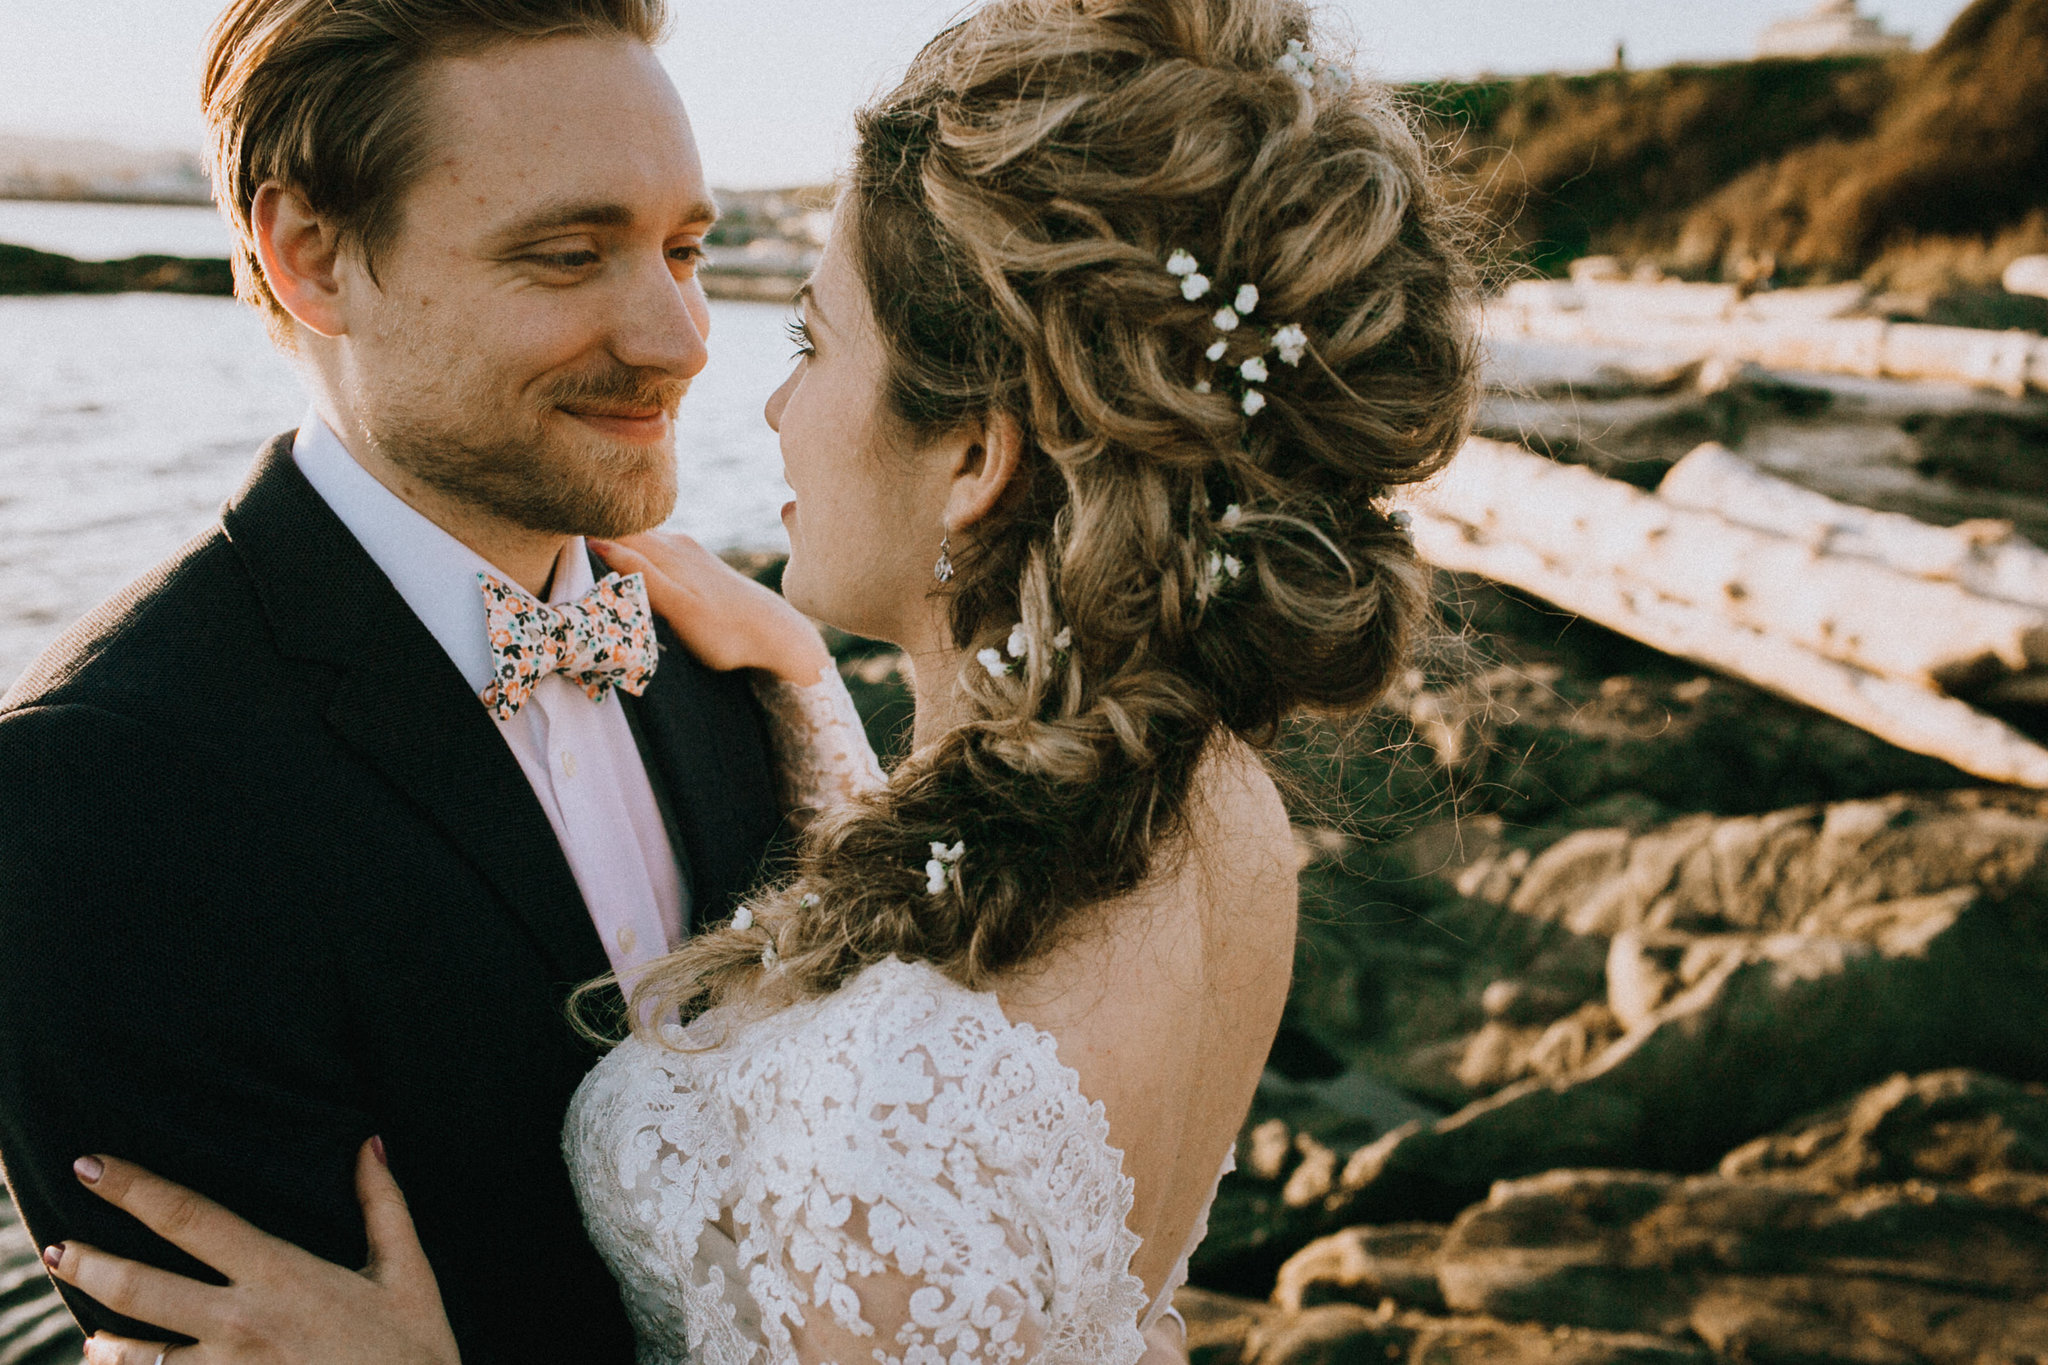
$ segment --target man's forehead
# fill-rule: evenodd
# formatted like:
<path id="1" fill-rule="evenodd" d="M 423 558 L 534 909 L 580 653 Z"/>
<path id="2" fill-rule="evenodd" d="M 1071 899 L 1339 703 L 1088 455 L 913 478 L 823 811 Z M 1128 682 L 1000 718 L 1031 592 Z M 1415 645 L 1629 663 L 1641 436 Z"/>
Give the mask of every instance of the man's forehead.
<path id="1" fill-rule="evenodd" d="M 694 138 L 680 99 L 650 50 L 635 41 L 580 39 L 512 40 L 475 55 L 442 59 L 429 74 L 426 109 L 433 152 L 426 177 L 462 189 L 501 231 L 520 225 L 626 226 L 639 217 L 656 216 L 675 222 L 709 222 L 715 219 Z"/>

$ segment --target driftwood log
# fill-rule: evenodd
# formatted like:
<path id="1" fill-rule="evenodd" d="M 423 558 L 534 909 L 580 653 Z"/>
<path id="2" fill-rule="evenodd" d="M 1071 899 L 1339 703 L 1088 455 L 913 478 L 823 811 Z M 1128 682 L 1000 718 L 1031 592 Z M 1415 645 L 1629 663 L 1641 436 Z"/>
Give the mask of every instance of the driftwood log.
<path id="1" fill-rule="evenodd" d="M 1749 362 L 1774 369 L 1967 384 L 2021 397 L 2030 390 L 2048 393 L 2048 337 L 2025 331 L 1997 331 L 1826 315 L 1830 300 L 1817 300 L 1812 309 L 1823 316 L 1802 316 L 1801 299 L 1779 306 L 1766 294 L 1742 300 L 1732 286 L 1533 281 L 1513 287 L 1487 308 L 1487 324 L 1493 334 L 1575 346 L 1620 347 Z"/>
<path id="2" fill-rule="evenodd" d="M 2048 789 L 2048 750 L 2000 721 L 1938 690 L 1961 676 L 1980 683 L 1986 669 L 2024 672 L 2047 658 L 2048 610 L 1976 595 L 1957 583 L 1918 577 L 1871 558 L 1851 558 L 1696 507 L 1686 506 L 1497 441 L 1473 440 L 1442 477 L 1411 497 L 1417 546 L 1424 558 L 1441 567 L 1475 573 L 1523 589 L 1636 639 L 1828 712 L 1906 749 L 1929 754 L 1990 780 Z"/>

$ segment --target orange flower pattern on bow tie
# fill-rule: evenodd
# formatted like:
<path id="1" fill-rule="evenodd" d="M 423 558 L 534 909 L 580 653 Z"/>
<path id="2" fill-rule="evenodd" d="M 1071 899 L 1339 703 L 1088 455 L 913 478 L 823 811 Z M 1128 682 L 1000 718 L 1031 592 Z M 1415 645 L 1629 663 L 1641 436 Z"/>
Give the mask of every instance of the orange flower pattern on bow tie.
<path id="1" fill-rule="evenodd" d="M 493 653 L 493 679 L 479 697 L 500 721 L 512 718 L 547 674 L 557 672 L 581 686 L 592 700 L 601 700 L 614 686 L 636 696 L 643 694 L 658 662 L 658 648 L 643 576 L 610 574 L 575 602 L 557 606 L 543 603 L 520 588 L 487 572 L 478 574 Z"/>

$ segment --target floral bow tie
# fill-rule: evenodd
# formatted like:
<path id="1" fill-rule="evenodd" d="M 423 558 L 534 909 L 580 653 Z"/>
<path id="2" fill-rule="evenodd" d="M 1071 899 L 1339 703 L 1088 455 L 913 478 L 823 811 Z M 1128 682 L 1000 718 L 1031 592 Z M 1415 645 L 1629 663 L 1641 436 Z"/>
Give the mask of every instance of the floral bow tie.
<path id="1" fill-rule="evenodd" d="M 610 574 L 575 602 L 552 606 L 490 573 L 479 573 L 493 653 L 493 679 L 479 697 L 499 720 L 510 720 L 546 675 L 556 671 L 583 687 L 592 700 L 601 700 L 613 686 L 637 696 L 643 693 L 656 668 L 659 654 L 643 576 Z"/>

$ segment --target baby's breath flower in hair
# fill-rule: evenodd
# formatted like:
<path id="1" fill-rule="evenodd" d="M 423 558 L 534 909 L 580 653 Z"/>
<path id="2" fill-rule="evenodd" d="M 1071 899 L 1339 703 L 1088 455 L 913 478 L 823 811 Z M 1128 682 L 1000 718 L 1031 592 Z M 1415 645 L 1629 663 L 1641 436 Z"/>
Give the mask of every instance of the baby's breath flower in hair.
<path id="1" fill-rule="evenodd" d="M 749 906 L 741 905 L 733 915 L 731 921 L 731 928 L 740 931 L 746 931 L 754 927 L 755 919 L 753 910 Z"/>
<path id="2" fill-rule="evenodd" d="M 1256 416 L 1267 406 L 1267 400 L 1263 392 L 1257 389 L 1249 389 L 1244 395 L 1242 401 L 1242 409 L 1246 416 Z"/>
<path id="3" fill-rule="evenodd" d="M 1241 523 L 1243 514 L 1241 506 L 1237 504 L 1227 506 L 1219 521 L 1220 526 L 1227 531 L 1235 531 Z"/>
<path id="4" fill-rule="evenodd" d="M 1212 319 L 1215 327 L 1220 331 L 1228 333 L 1234 331 L 1240 326 L 1241 320 L 1237 312 L 1230 307 L 1226 306 L 1218 311 Z"/>
<path id="5" fill-rule="evenodd" d="M 1236 582 L 1241 576 L 1244 568 L 1241 560 L 1220 550 L 1212 550 L 1208 559 L 1209 588 L 1212 595 L 1221 592 L 1230 583 Z"/>
<path id="6" fill-rule="evenodd" d="M 1006 643 L 1006 651 L 1011 658 L 1022 660 L 1028 656 L 1030 649 L 1030 637 L 1023 623 L 1019 622 L 1012 629 Z"/>
<path id="7" fill-rule="evenodd" d="M 1072 627 L 1064 627 L 1054 636 L 1053 645 L 1055 650 L 1064 652 L 1072 648 L 1074 639 Z"/>
<path id="8" fill-rule="evenodd" d="M 979 651 L 976 656 L 977 660 L 992 678 L 1003 678 L 1010 674 L 1010 666 L 998 649 L 990 647 Z"/>
<path id="9" fill-rule="evenodd" d="M 1299 366 L 1307 351 L 1308 339 L 1304 329 L 1297 323 L 1291 323 L 1277 331 L 1272 338 L 1280 361 L 1294 367 Z"/>
<path id="10" fill-rule="evenodd" d="M 1240 373 L 1245 380 L 1252 383 L 1264 383 L 1270 378 L 1268 369 L 1262 357 L 1254 356 L 1245 360 L 1240 367 Z"/>
<path id="11" fill-rule="evenodd" d="M 927 895 L 936 896 L 943 894 L 949 883 L 958 885 L 958 864 L 964 854 L 965 846 L 964 841 L 959 841 L 950 846 L 935 840 L 930 846 L 932 856 L 925 866 Z"/>
<path id="12" fill-rule="evenodd" d="M 1227 353 L 1229 346 L 1228 339 L 1219 339 L 1210 346 L 1206 352 L 1206 358 L 1212 362 L 1220 362 Z"/>
<path id="13" fill-rule="evenodd" d="M 807 893 L 801 897 L 799 902 L 800 908 L 807 911 L 817 909 L 821 904 L 821 899 L 816 893 Z"/>
<path id="14" fill-rule="evenodd" d="M 1199 269 L 1197 258 L 1185 249 L 1177 249 L 1170 256 L 1165 267 L 1168 272 L 1177 277 L 1185 277 L 1195 274 Z"/>
<path id="15" fill-rule="evenodd" d="M 1244 284 L 1238 291 L 1233 305 L 1236 313 L 1249 316 L 1255 311 L 1260 299 L 1260 292 L 1254 284 Z"/>

